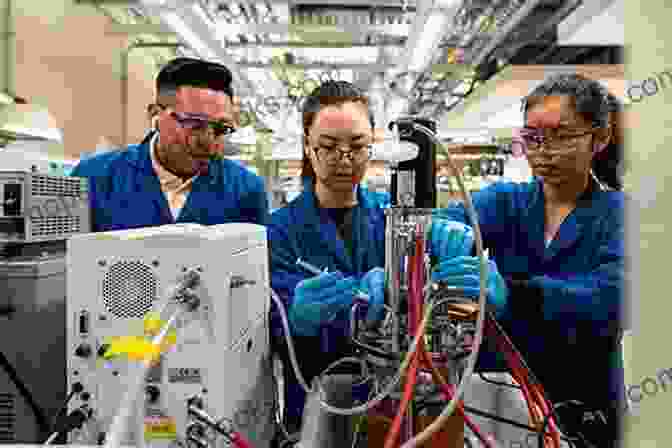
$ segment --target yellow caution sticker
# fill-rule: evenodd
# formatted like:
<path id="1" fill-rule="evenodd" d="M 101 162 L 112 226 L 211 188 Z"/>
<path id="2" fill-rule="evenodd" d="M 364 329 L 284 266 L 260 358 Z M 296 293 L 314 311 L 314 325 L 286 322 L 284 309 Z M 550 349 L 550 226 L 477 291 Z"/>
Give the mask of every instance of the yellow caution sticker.
<path id="1" fill-rule="evenodd" d="M 168 439 L 175 439 L 177 435 L 175 419 L 171 417 L 167 417 L 149 417 L 145 418 L 145 440 Z"/>

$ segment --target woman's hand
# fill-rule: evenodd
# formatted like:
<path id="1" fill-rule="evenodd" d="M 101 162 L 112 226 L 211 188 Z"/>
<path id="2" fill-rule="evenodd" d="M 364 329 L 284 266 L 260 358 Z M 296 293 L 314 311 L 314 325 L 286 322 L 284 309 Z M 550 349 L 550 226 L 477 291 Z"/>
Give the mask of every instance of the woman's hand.
<path id="1" fill-rule="evenodd" d="M 480 261 L 479 257 L 461 256 L 441 261 L 439 265 L 432 271 L 432 280 L 436 282 L 440 281 L 445 283 L 447 286 L 456 288 L 467 297 L 478 299 L 480 290 Z M 504 279 L 500 274 L 494 261 L 488 259 L 487 296 L 487 303 L 494 308 L 496 317 L 500 317 L 506 307 L 509 293 L 508 288 Z"/>
<path id="2" fill-rule="evenodd" d="M 378 267 L 367 272 L 363 277 L 360 283 L 360 290 L 369 296 L 369 300 L 368 309 L 366 317 L 367 323 L 372 324 L 381 321 L 385 315 L 384 311 L 385 297 L 385 272 L 382 268 Z"/>
<path id="3" fill-rule="evenodd" d="M 301 281 L 295 288 L 294 301 L 289 310 L 289 320 L 293 331 L 300 336 L 318 336 L 322 325 L 332 322 L 341 311 L 350 308 L 354 302 L 354 292 L 359 282 L 353 277 L 344 277 L 342 273 L 335 271 Z"/>
<path id="4" fill-rule="evenodd" d="M 432 220 L 429 237 L 431 254 L 440 262 L 456 257 L 470 255 L 474 244 L 474 238 L 473 229 L 469 226 L 457 221 L 453 221 L 442 218 L 434 217 Z"/>

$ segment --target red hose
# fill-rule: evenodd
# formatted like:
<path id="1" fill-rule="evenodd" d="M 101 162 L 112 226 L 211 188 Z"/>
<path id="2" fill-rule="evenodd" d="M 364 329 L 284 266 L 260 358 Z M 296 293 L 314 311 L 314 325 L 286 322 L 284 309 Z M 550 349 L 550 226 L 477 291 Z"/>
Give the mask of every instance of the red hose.
<path id="1" fill-rule="evenodd" d="M 231 441 L 234 447 L 237 448 L 252 448 L 252 446 L 244 439 L 240 433 L 235 432 L 230 435 Z"/>
<path id="2" fill-rule="evenodd" d="M 422 286 L 418 267 L 422 265 L 424 251 L 420 251 L 422 244 L 421 239 L 416 239 L 416 253 L 409 258 L 409 270 L 408 274 L 409 286 L 409 328 L 411 336 L 418 336 L 414 333 L 420 333 L 420 339 L 413 356 L 409 369 L 401 401 L 398 410 L 384 444 L 384 448 L 394 448 L 400 435 L 403 419 L 413 398 L 420 361 L 419 353 L 424 344 L 422 332 L 424 331 L 420 326 L 422 315 L 421 316 Z"/>

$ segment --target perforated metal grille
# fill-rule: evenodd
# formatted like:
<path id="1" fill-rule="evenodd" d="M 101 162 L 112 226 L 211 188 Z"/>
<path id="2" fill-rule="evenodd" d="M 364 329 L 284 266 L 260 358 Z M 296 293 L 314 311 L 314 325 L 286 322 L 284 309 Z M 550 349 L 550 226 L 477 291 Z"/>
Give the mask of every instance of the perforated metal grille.
<path id="1" fill-rule="evenodd" d="M 14 443 L 16 437 L 14 428 L 16 419 L 15 400 L 14 394 L 8 393 L 0 393 L 0 443 Z"/>
<path id="2" fill-rule="evenodd" d="M 107 311 L 117 318 L 142 318 L 152 307 L 154 302 L 157 298 L 158 284 L 152 268 L 139 261 L 121 261 L 113 264 L 105 275 L 103 282 L 103 300 Z"/>
<path id="3" fill-rule="evenodd" d="M 81 232 L 81 219 L 77 216 L 51 216 L 53 217 L 35 218 L 31 218 L 31 232 L 33 237 L 41 237 L 61 235 L 66 234 Z"/>
<path id="4" fill-rule="evenodd" d="M 51 176 L 32 174 L 31 179 L 32 196 L 65 196 L 80 197 L 88 188 L 87 182 L 77 178 L 55 176 Z"/>

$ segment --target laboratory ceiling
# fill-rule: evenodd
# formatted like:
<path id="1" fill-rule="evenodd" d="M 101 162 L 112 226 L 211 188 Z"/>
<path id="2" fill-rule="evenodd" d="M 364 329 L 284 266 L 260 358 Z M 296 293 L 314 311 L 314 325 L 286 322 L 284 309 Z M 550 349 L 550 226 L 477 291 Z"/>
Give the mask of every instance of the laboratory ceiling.
<path id="1" fill-rule="evenodd" d="M 441 120 L 508 66 L 524 64 L 545 65 L 622 64 L 622 49 L 617 47 L 563 46 L 558 42 L 558 25 L 570 17 L 575 24 L 587 21 L 609 7 L 614 0 L 321 0 L 227 2 L 220 0 L 142 0 L 125 4 L 115 0 L 114 4 L 103 4 L 104 11 L 114 18 L 116 31 L 146 42 L 181 42 L 177 54 L 219 59 L 234 70 L 243 108 L 256 126 L 273 130 L 276 138 L 288 140 L 296 136 L 296 126 L 288 125 L 289 120 L 296 120 L 296 103 L 321 79 L 342 79 L 351 81 L 367 91 L 373 100 L 378 123 L 385 123 L 398 114 L 426 115 Z M 175 51 L 158 49 L 154 56 L 159 64 Z"/>

